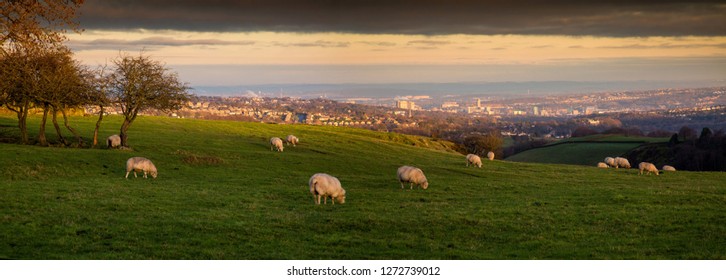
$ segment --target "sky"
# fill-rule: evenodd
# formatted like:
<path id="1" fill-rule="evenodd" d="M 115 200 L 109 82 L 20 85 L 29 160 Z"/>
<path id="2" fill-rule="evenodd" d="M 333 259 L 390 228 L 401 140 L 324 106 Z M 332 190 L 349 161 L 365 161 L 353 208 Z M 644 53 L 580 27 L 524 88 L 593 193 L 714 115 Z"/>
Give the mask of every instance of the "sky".
<path id="1" fill-rule="evenodd" d="M 133 54 L 144 53 L 164 63 L 192 86 L 221 86 L 267 84 L 416 83 L 543 81 L 726 80 L 726 1 L 623 1 L 550 1 L 528 0 L 478 1 L 456 0 L 382 1 L 288 0 L 244 1 L 145 0 L 141 1 L 88 1 L 82 6 L 78 20 L 84 32 L 69 34 L 68 44 L 82 62 L 91 65 L 108 63 L 122 52 Z"/>

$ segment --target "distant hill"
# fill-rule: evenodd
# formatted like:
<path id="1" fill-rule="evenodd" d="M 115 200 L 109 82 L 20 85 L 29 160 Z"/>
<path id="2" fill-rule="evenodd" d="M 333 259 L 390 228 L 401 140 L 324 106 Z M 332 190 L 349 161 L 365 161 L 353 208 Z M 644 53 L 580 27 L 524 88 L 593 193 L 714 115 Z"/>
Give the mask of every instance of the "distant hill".
<path id="1" fill-rule="evenodd" d="M 437 98 L 450 95 L 461 96 L 488 96 L 519 97 L 611 91 L 647 90 L 662 88 L 706 87 L 711 86 L 723 86 L 723 81 L 694 81 L 690 82 L 678 81 L 591 81 L 587 82 L 579 81 L 524 81 L 522 82 L 463 82 L 441 83 L 396 83 L 362 84 L 275 84 L 226 86 L 215 86 L 195 85 L 194 90 L 198 95 L 219 96 L 249 95 L 271 97 L 289 96 L 294 97 L 315 98 L 323 95 L 331 99 L 341 99 L 357 97 L 380 98 L 392 98 L 398 95 L 427 95 Z"/>
<path id="2" fill-rule="evenodd" d="M 599 169 L 591 166 L 540 164 L 485 160 L 482 168 L 465 167 L 465 156 L 451 151 L 450 143 L 426 138 L 343 127 L 267 124 L 246 122 L 210 121 L 140 116 L 129 131 L 130 150 L 46 147 L 0 143 L 0 259 L 726 259 L 725 222 L 726 172 L 679 172 L 653 176 L 638 176 L 636 170 Z M 347 192 L 346 204 L 315 205 L 307 184 L 310 176 L 321 171 L 338 177 Z M 124 178 L 126 158 L 141 155 L 152 160 L 160 171 L 157 179 Z M 428 190 L 401 188 L 395 174 L 400 165 L 414 165 L 424 170 L 429 182 Z M 283 152 L 271 151 L 268 141 L 271 136 L 285 137 L 288 133 L 300 137 L 297 147 L 286 146 Z M 95 117 L 71 117 L 71 123 L 83 136 L 91 136 Z M 17 130 L 15 118 L 0 114 L 0 135 L 11 140 Z M 117 133 L 122 119 L 111 115 L 103 120 L 101 136 Z M 37 131 L 39 116 L 29 117 L 30 136 Z M 589 149 L 580 146 L 580 155 Z"/>

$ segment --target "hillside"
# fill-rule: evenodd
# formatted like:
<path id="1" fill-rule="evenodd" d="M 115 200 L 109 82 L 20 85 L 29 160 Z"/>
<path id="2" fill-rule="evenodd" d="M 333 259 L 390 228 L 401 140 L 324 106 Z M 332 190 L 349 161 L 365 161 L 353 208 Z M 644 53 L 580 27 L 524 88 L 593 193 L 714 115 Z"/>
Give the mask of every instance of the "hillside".
<path id="1" fill-rule="evenodd" d="M 9 259 L 724 259 L 726 254 L 726 173 L 675 172 L 657 176 L 638 176 L 636 170 L 603 170 L 592 167 L 487 161 L 481 169 L 465 167 L 464 156 L 447 150 L 447 143 L 417 137 L 348 128 L 140 117 L 130 130 L 131 151 L 102 149 L 74 149 L 0 144 L 0 258 Z M 348 193 L 345 205 L 315 205 L 306 185 L 309 176 L 322 171 L 338 177 Z M 406 164 L 416 165 L 425 171 L 431 186 L 426 190 L 402 190 L 395 178 L 396 167 Z M 153 160 L 159 170 L 158 179 L 123 179 L 125 159 L 141 155 Z M 293 133 L 301 139 L 299 147 L 286 147 L 283 153 L 271 152 L 267 140 L 272 136 L 283 136 Z M 15 121 L 9 114 L 0 116 L 0 136 L 13 137 Z M 71 123 L 84 135 L 90 135 L 95 118 L 75 117 Z M 110 116 L 103 124 L 102 136 L 116 133 L 122 119 Z M 31 134 L 37 131 L 38 117 L 30 119 Z"/>
<path id="2" fill-rule="evenodd" d="M 646 143 L 668 142 L 668 138 L 632 137 L 617 135 L 608 135 L 599 134 L 583 137 L 571 138 L 559 141 L 549 145 L 524 151 L 506 158 L 507 161 L 540 163 L 563 164 L 594 166 L 608 156 L 612 157 L 624 155 L 629 151 Z"/>

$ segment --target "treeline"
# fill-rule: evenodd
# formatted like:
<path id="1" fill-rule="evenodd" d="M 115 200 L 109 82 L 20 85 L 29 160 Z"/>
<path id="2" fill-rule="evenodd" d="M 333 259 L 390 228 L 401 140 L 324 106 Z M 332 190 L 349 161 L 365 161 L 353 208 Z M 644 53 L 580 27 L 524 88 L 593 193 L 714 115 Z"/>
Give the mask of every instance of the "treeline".
<path id="1" fill-rule="evenodd" d="M 720 129 L 714 132 L 709 128 L 703 128 L 698 136 L 696 131 L 688 127 L 682 127 L 679 132 L 672 135 L 668 143 L 651 144 L 642 146 L 629 152 L 626 156 L 632 162 L 640 162 L 645 161 L 653 163 L 657 166 L 668 165 L 674 166 L 677 170 L 702 171 L 726 171 L 726 132 Z"/>
<path id="2" fill-rule="evenodd" d="M 113 61 L 111 66 L 88 67 L 73 59 L 73 52 L 63 44 L 67 38 L 63 35 L 68 30 L 80 32 L 74 18 L 83 1 L 77 0 L 48 0 L 44 1 L 19 0 L 15 1 L 3 1 L 0 7 L 0 104 L 17 115 L 21 144 L 32 144 L 28 132 L 27 119 L 30 112 L 42 111 L 42 118 L 35 143 L 46 146 L 50 143 L 45 132 L 49 115 L 59 138 L 58 143 L 62 145 L 86 146 L 78 131 L 70 125 L 67 115 L 69 109 L 80 109 L 86 106 L 98 106 L 100 111 L 91 146 L 96 146 L 98 142 L 98 132 L 104 113 L 104 108 L 111 105 L 121 107 L 125 118 L 120 130 L 121 146 L 128 147 L 128 130 L 139 112 L 147 109 L 174 110 L 181 108 L 192 96 L 186 92 L 190 87 L 179 81 L 175 73 L 171 73 L 162 63 L 142 54 L 135 56 L 121 54 Z M 59 113 L 63 118 L 63 124 L 76 138 L 72 144 L 64 138 L 57 118 Z"/>

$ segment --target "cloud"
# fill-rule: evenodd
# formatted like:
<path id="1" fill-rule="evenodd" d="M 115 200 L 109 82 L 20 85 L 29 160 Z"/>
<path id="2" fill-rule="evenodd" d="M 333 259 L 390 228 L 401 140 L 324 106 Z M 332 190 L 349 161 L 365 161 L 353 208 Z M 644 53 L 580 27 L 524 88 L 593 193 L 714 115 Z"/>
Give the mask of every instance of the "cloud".
<path id="1" fill-rule="evenodd" d="M 233 45 L 253 45 L 257 42 L 251 40 L 239 41 L 227 41 L 215 39 L 205 39 L 185 40 L 168 37 L 149 37 L 136 40 L 111 39 L 81 40 L 73 40 L 68 43 L 69 47 L 75 50 L 104 50 L 108 49 L 117 50 L 121 49 L 122 50 L 137 49 L 146 47 L 151 48 L 173 46 L 188 46 L 197 45 L 210 46 Z"/>
<path id="2" fill-rule="evenodd" d="M 372 46 L 383 47 L 393 47 L 397 45 L 397 44 L 393 42 L 377 41 L 360 41 L 356 43 L 358 43 Z"/>
<path id="3" fill-rule="evenodd" d="M 350 42 L 338 42 L 322 40 L 318 40 L 313 42 L 299 42 L 295 43 L 281 42 L 273 42 L 273 46 L 284 47 L 311 47 L 334 48 L 345 48 L 350 46 Z"/>
<path id="4" fill-rule="evenodd" d="M 326 32 L 377 34 L 420 34 L 424 35 L 469 34 L 493 35 L 497 34 L 548 35 L 641 36 L 726 36 L 726 5 L 717 0 L 684 1 L 680 0 L 610 0 L 596 1 L 562 0 L 543 1 L 533 0 L 489 1 L 463 0 L 456 1 L 436 0 L 402 1 L 391 0 L 343 1 L 291 0 L 243 1 L 223 0 L 212 1 L 178 0 L 111 0 L 107 1 L 88 1 L 83 5 L 79 21 L 84 29 L 124 29 L 137 28 L 200 31 L 223 31 Z"/>
<path id="5" fill-rule="evenodd" d="M 451 42 L 450 41 L 432 40 L 412 40 L 414 41 L 410 41 L 406 44 L 411 45 L 417 45 L 430 46 L 430 47 L 446 45 L 451 44 Z"/>

